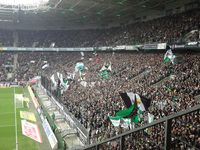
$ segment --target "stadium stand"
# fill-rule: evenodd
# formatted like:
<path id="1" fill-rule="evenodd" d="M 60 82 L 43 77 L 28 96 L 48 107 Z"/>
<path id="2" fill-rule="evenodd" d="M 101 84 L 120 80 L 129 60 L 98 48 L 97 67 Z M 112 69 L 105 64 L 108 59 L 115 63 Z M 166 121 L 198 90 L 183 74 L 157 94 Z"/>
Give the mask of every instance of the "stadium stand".
<path id="1" fill-rule="evenodd" d="M 84 149 L 93 150 L 102 149 L 100 150 L 109 149 L 126 149 L 130 150 L 135 149 L 165 149 L 165 150 L 169 149 L 173 150 L 180 149 L 199 149 L 199 135 L 198 137 L 199 131 L 198 119 L 199 115 L 199 106 L 198 106 L 187 110 L 187 111 L 180 112 L 174 115 L 169 116 L 159 120 L 153 123 L 145 125 L 145 126 L 137 128 L 136 129 L 126 133 L 122 134 L 119 135 L 104 141 L 97 144 L 93 144 L 93 145 L 86 148 Z M 195 122 L 191 122 L 190 123 L 189 118 L 193 119 L 191 118 L 194 117 Z M 184 133 L 182 135 L 180 131 L 181 129 Z M 182 118 L 188 118 L 188 122 L 187 119 L 182 120 Z M 176 129 L 173 128 L 174 125 L 176 125 Z M 186 141 L 186 137 L 189 137 Z M 182 126 L 179 124 L 183 124 Z M 177 134 L 175 133 L 179 133 L 179 135 Z"/>
<path id="2" fill-rule="evenodd" d="M 7 30 L 0 30 L 0 46 L 13 46 L 13 40 L 12 33 L 14 32 Z"/>
<path id="3" fill-rule="evenodd" d="M 92 144 L 117 136 L 125 132 L 130 133 L 124 136 L 124 149 L 163 149 L 165 140 L 165 124 L 161 120 L 168 116 L 172 116 L 181 111 L 187 110 L 199 104 L 197 98 L 200 94 L 200 57 L 199 53 L 187 52 L 174 54 L 181 59 L 181 63 L 163 63 L 164 53 L 126 52 L 99 52 L 95 53 L 89 52 L 85 52 L 82 61 L 80 52 L 34 52 L 0 53 L 0 63 L 3 67 L 5 62 L 13 61 L 14 55 L 18 55 L 18 66 L 15 78 L 19 81 L 27 81 L 38 75 L 43 77 L 48 82 L 42 82 L 43 86 L 55 96 L 83 126 L 89 133 L 89 143 Z M 127 44 L 136 44 L 160 42 L 174 43 L 177 42 L 184 42 L 184 36 L 194 30 L 193 35 L 186 41 L 200 41 L 199 31 L 200 25 L 200 17 L 199 10 L 194 10 L 184 13 L 165 17 L 145 22 L 142 22 L 121 27 L 100 30 L 48 31 L 17 31 L 19 35 L 18 47 L 50 47 L 52 43 L 55 43 L 55 47 L 84 47 L 113 46 Z M 190 149 L 200 149 L 200 125 L 199 109 L 175 118 L 171 119 L 172 127 L 171 132 L 174 149 L 178 149 L 182 150 L 190 147 Z M 136 93 L 151 100 L 151 105 L 148 111 L 141 115 L 142 120 L 131 127 L 125 128 L 115 128 L 111 122 L 108 116 L 115 116 L 117 112 L 125 108 L 123 101 L 118 92 L 130 92 Z M 57 89 L 52 88 L 51 78 L 52 74 L 61 73 L 66 77 L 73 73 L 76 63 L 81 61 L 86 68 L 82 79 L 87 86 L 82 85 L 78 74 L 68 82 L 70 82 L 68 90 L 58 96 Z M 12 46 L 14 40 L 10 31 L 0 31 L 0 38 L 2 46 Z M 104 79 L 98 74 L 105 63 L 112 63 L 112 70 L 108 79 Z M 101 143 L 100 149 L 120 149 L 120 138 L 105 144 Z M 152 126 L 148 126 L 148 113 L 152 114 L 158 122 Z M 0 77 L 1 81 L 6 81 L 7 71 L 1 66 L 0 73 Z M 49 67 L 42 69 L 44 65 L 44 61 L 48 62 Z M 134 128 L 138 129 L 139 132 L 129 132 Z M 133 139 L 143 137 L 140 142 Z M 143 126 L 147 127 L 147 131 L 142 127 Z M 155 138 L 157 142 L 152 142 Z"/>
<path id="4" fill-rule="evenodd" d="M 19 36 L 18 47 L 50 47 L 52 43 L 55 43 L 54 47 L 74 47 L 109 46 L 137 44 L 148 43 L 161 42 L 174 43 L 181 40 L 188 33 L 192 31 L 197 31 L 187 40 L 198 41 L 199 39 L 199 30 L 200 26 L 199 22 L 200 18 L 199 10 L 193 10 L 180 14 L 176 14 L 152 20 L 145 22 L 141 22 L 125 26 L 109 28 L 109 29 L 78 30 L 60 31 L 59 30 L 55 31 L 20 31 L 22 30 L 17 31 Z M 13 39 L 11 31 L 0 31 L 0 40 L 3 46 L 13 46 Z"/>
<path id="5" fill-rule="evenodd" d="M 85 87 L 75 80 L 71 81 L 69 89 L 62 95 L 61 101 L 76 118 L 89 130 L 90 136 L 90 143 L 95 143 L 117 135 L 128 130 L 121 128 L 117 131 L 108 119 L 108 115 L 114 116 L 117 111 L 124 108 L 123 102 L 119 96 L 119 92 L 133 91 L 133 92 L 138 93 L 152 100 L 151 106 L 149 109 L 149 113 L 153 114 L 155 119 L 158 120 L 166 116 L 171 115 L 182 110 L 193 107 L 197 104 L 195 97 L 200 94 L 199 68 L 200 56 L 196 53 L 187 54 L 189 53 L 177 54 L 177 55 L 182 58 L 183 63 L 173 65 L 162 63 L 164 54 L 146 53 L 100 53 L 96 56 L 91 53 L 85 53 L 84 63 L 88 69 L 85 76 L 85 81 L 89 84 L 95 82 L 94 86 Z M 73 72 L 75 63 L 81 58 L 77 57 L 81 53 L 55 53 L 49 52 L 41 53 L 19 53 L 19 62 L 21 67 L 18 74 L 20 79 L 27 80 L 32 77 L 37 76 L 39 72 L 50 80 L 52 73 L 61 72 L 66 77 L 69 72 Z M 99 71 L 105 61 L 112 61 L 112 76 L 107 80 L 102 80 L 98 75 Z M 42 61 L 45 60 L 50 63 L 50 67 L 42 72 L 41 73 Z M 144 120 L 134 126 L 137 127 L 147 124 L 147 120 Z M 31 64 L 30 62 L 31 58 L 32 59 L 39 63 Z M 47 88 L 51 87 L 48 85 L 43 85 Z M 148 114 L 144 114 L 145 117 Z M 174 76 L 174 78 L 169 78 Z"/>
<path id="6" fill-rule="evenodd" d="M 198 103 L 194 98 L 200 94 L 199 67 L 200 57 L 198 53 L 191 53 L 175 54 L 182 58 L 182 63 L 173 65 L 162 63 L 164 54 L 146 53 L 127 53 L 100 53 L 96 56 L 92 53 L 85 53 L 84 63 L 88 69 L 85 76 L 85 80 L 88 84 L 95 82 L 94 86 L 89 86 L 86 88 L 75 80 L 71 82 L 70 87 L 61 97 L 62 101 L 61 101 L 83 126 L 89 130 L 90 136 L 90 143 L 95 143 L 120 134 L 130 129 L 120 128 L 116 130 L 108 119 L 108 115 L 114 116 L 117 111 L 124 108 L 123 102 L 119 96 L 119 92 L 134 91 L 132 92 L 138 93 L 152 100 L 151 106 L 148 112 L 154 115 L 155 120 L 159 120 L 166 116 L 171 115 L 194 106 Z M 51 52 L 35 53 L 22 53 L 18 53 L 18 60 L 20 68 L 18 68 L 18 80 L 28 80 L 37 75 L 44 75 L 49 79 L 52 73 L 60 72 L 67 76 L 68 73 L 74 71 L 74 65 L 80 58 L 80 52 L 68 53 L 55 53 Z M 172 121 L 172 133 L 187 143 L 194 145 L 199 146 L 199 112 L 192 115 L 184 116 L 176 122 Z M 107 80 L 102 80 L 98 75 L 99 71 L 105 61 L 112 61 L 112 76 Z M 13 56 L 9 53 L 1 53 L 3 60 L 12 60 Z M 50 63 L 50 68 L 45 70 L 41 70 L 44 60 Z M 159 132 L 160 135 L 163 135 L 164 124 L 156 128 L 155 133 Z M 148 123 L 146 119 L 135 125 L 135 127 L 139 127 Z M 184 142 L 180 142 L 176 147 L 184 147 Z M 127 148 L 132 149 L 131 143 L 127 142 Z M 162 142 L 156 146 L 158 149 L 163 146 L 163 142 Z M 135 149 L 145 148 L 144 143 Z M 29 60 L 34 60 L 38 63 L 31 64 Z M 163 136 L 160 136 L 157 141 L 163 141 Z M 117 149 L 118 144 L 114 144 L 113 147 Z M 155 138 L 152 134 L 150 141 Z M 184 129 L 189 126 L 189 131 Z M 153 150 L 156 145 L 151 145 Z M 170 79 L 173 74 L 175 77 Z"/>

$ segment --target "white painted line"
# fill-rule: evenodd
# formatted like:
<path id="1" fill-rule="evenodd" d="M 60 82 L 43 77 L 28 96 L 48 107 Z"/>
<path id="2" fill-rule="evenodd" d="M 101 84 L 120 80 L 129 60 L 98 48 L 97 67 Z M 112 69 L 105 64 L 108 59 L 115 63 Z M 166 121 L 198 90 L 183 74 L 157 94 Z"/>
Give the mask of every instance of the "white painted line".
<path id="1" fill-rule="evenodd" d="M 17 126 L 17 120 L 16 109 L 16 105 L 15 92 L 15 86 L 14 88 L 14 104 L 15 118 L 15 128 L 16 142 L 16 150 L 18 150 L 18 139 Z"/>
<path id="2" fill-rule="evenodd" d="M 0 113 L 0 115 L 13 114 L 16 112 L 6 112 L 4 113 Z"/>
<path id="3" fill-rule="evenodd" d="M 14 127 L 16 125 L 0 125 L 0 128 L 9 127 Z"/>

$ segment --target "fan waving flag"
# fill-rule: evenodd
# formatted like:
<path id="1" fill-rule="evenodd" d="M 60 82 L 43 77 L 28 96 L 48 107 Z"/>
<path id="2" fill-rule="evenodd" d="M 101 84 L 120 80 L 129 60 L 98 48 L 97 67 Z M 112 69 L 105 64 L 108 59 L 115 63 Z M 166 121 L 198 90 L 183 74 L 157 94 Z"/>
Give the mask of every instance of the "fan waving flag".
<path id="1" fill-rule="evenodd" d="M 46 64 L 42 66 L 42 69 L 48 68 L 49 66 L 49 64 Z"/>
<path id="2" fill-rule="evenodd" d="M 111 70 L 112 71 L 111 67 L 111 63 L 109 64 L 104 64 L 104 65 L 101 69 L 99 74 L 102 78 L 103 79 L 108 79 L 110 75 Z"/>
<path id="3" fill-rule="evenodd" d="M 148 123 L 149 123 L 153 122 L 154 118 L 154 115 L 149 113 L 148 114 Z"/>
<path id="4" fill-rule="evenodd" d="M 147 111 L 150 106 L 151 100 L 144 97 L 145 96 L 141 96 L 137 94 L 136 93 L 136 98 L 138 109 L 141 111 Z"/>
<path id="5" fill-rule="evenodd" d="M 52 74 L 52 76 L 50 78 L 52 82 L 54 87 L 56 87 L 56 83 L 54 74 Z"/>
<path id="6" fill-rule="evenodd" d="M 79 72 L 80 79 L 83 80 L 83 76 L 82 78 L 83 73 L 85 70 L 86 69 L 87 69 L 84 64 L 83 62 L 77 62 L 75 66 L 75 72 Z"/>
<path id="7" fill-rule="evenodd" d="M 119 93 L 121 97 L 124 102 L 126 107 L 128 108 L 134 104 L 135 100 L 135 94 L 132 92 L 127 92 L 123 93 Z"/>
<path id="8" fill-rule="evenodd" d="M 67 90 L 69 86 L 69 84 L 68 80 L 63 78 L 63 74 L 58 72 L 57 71 L 57 75 L 59 82 L 60 80 L 60 84 L 59 84 L 62 90 L 61 89 L 61 94 L 62 92 Z"/>
<path id="9" fill-rule="evenodd" d="M 164 56 L 164 63 L 171 62 L 172 62 L 173 65 L 175 63 L 174 60 L 176 56 L 173 54 L 171 49 L 167 50 L 167 51 Z"/>
<path id="10" fill-rule="evenodd" d="M 85 68 L 84 64 L 81 62 L 77 62 L 79 63 L 76 63 L 75 67 L 75 71 L 77 72 L 80 71 L 78 72 L 83 72 Z"/>
<path id="11" fill-rule="evenodd" d="M 127 108 L 116 112 L 115 116 L 113 117 L 109 117 L 112 123 L 115 127 L 118 127 L 120 124 L 120 119 L 122 122 L 122 127 L 127 128 L 129 126 L 130 122 L 130 121 L 136 123 L 141 122 L 139 121 L 143 120 L 143 112 L 148 110 L 148 109 L 150 106 L 151 100 L 146 98 L 146 97 L 138 95 L 139 94 L 135 94 L 132 92 L 128 92 L 124 93 L 119 93 L 121 97 L 124 102 L 124 103 Z"/>
<path id="12" fill-rule="evenodd" d="M 121 110 L 116 113 L 116 116 L 118 116 L 122 118 L 130 115 L 134 110 L 135 108 L 136 110 L 135 105 L 132 105 L 132 106 L 126 109 Z"/>
<path id="13" fill-rule="evenodd" d="M 146 98 L 143 96 L 137 95 L 139 94 L 135 94 L 132 92 L 127 92 L 123 93 L 119 93 L 122 99 L 123 100 L 126 107 L 129 108 L 133 105 L 134 105 L 135 101 L 137 102 L 137 107 L 142 111 L 148 110 L 149 105 L 150 107 L 151 100 Z"/>

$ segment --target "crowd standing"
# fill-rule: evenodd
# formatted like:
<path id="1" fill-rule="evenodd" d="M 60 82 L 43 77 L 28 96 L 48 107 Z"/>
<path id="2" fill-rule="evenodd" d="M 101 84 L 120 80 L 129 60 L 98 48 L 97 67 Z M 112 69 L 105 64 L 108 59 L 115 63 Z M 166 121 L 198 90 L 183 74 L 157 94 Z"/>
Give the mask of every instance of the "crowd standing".
<path id="1" fill-rule="evenodd" d="M 115 128 L 107 117 L 114 116 L 116 112 L 125 108 L 122 100 L 119 95 L 119 92 L 130 92 L 137 93 L 151 100 L 151 105 L 148 112 L 154 115 L 155 121 L 164 117 L 192 107 L 198 104 L 196 98 L 200 93 L 200 55 L 197 53 L 190 53 L 174 54 L 181 58 L 180 62 L 176 64 L 168 63 L 163 63 L 163 59 L 164 53 L 119 52 L 109 52 L 99 53 L 85 52 L 84 57 L 78 52 L 20 52 L 16 53 L 0 53 L 1 66 L 7 60 L 12 60 L 13 56 L 17 54 L 18 62 L 18 66 L 14 77 L 19 81 L 27 81 L 37 75 L 45 76 L 50 79 L 50 77 L 58 72 L 62 73 L 65 79 L 69 74 L 73 74 L 75 65 L 79 61 L 83 62 L 86 67 L 82 79 L 87 83 L 86 87 L 80 84 L 81 80 L 79 74 L 75 73 L 75 78 L 70 81 L 70 85 L 67 91 L 62 94 L 60 100 L 84 127 L 89 131 L 90 143 L 95 143 L 120 134 L 128 130 L 121 127 Z M 183 13 L 184 14 L 175 15 L 122 27 L 100 30 L 66 31 L 47 31 L 37 32 L 19 31 L 19 46 L 24 47 L 48 47 L 55 41 L 55 47 L 75 47 L 98 46 L 111 46 L 127 44 L 133 44 L 159 42 L 174 42 L 181 39 L 184 35 L 192 30 L 199 30 L 199 24 L 200 16 L 198 11 Z M 190 116 L 186 116 L 173 121 L 172 140 L 175 144 L 175 148 L 180 150 L 185 148 L 185 142 L 200 149 L 200 128 L 199 111 Z M 157 128 L 152 128 L 144 133 L 134 133 L 126 138 L 126 149 L 162 149 L 164 142 L 164 125 L 160 124 Z M 109 79 L 102 79 L 99 75 L 100 70 L 105 63 L 111 63 L 112 70 Z M 114 141 L 108 144 L 102 145 L 101 149 L 108 149 L 108 146 L 113 149 L 119 149 L 119 142 Z M 8 41 L 13 41 L 8 34 L 6 41 L 0 35 L 2 44 L 6 46 L 10 45 Z M 135 128 L 143 125 L 147 123 L 146 113 L 142 114 L 144 119 L 141 122 L 134 125 Z M 1 81 L 6 80 L 6 73 L 2 66 L 0 72 Z M 198 31 L 187 40 L 199 40 Z M 143 140 L 133 140 L 134 138 L 144 136 Z M 42 69 L 45 63 L 49 63 L 49 67 Z"/>
<path id="2" fill-rule="evenodd" d="M 58 30 L 54 31 L 50 30 L 32 31 L 28 31 L 20 30 L 15 31 L 15 36 L 12 36 L 13 32 L 11 31 L 0 30 L 0 42 L 2 46 L 11 46 L 16 45 L 19 47 L 92 47 L 105 46 L 128 45 L 133 45 L 147 43 L 163 42 L 172 43 L 178 42 L 193 41 L 198 41 L 200 38 L 199 30 L 200 28 L 200 14 L 199 10 L 192 10 L 180 14 L 176 14 L 148 21 L 143 22 L 139 22 L 118 27 L 114 27 L 106 29 L 99 29 L 77 30 Z M 12 39 L 18 35 L 17 40 Z"/>
<path id="3" fill-rule="evenodd" d="M 75 79 L 70 82 L 70 88 L 61 96 L 61 101 L 85 128 L 89 131 L 90 139 L 90 143 L 95 143 L 120 134 L 130 129 L 118 128 L 114 127 L 108 118 L 108 116 L 114 116 L 117 111 L 125 108 L 124 104 L 118 93 L 121 92 L 133 92 L 145 96 L 151 100 L 151 105 L 148 112 L 154 115 L 155 120 L 157 120 L 164 117 L 192 107 L 198 104 L 198 101 L 194 98 L 200 94 L 200 81 L 199 77 L 200 69 L 200 55 L 197 53 L 191 53 L 175 54 L 179 57 L 181 57 L 181 62 L 176 64 L 168 63 L 163 63 L 163 59 L 164 53 L 132 53 L 128 52 L 108 53 L 100 53 L 94 54 L 90 52 L 86 53 L 82 61 L 80 52 L 66 53 L 48 52 L 31 54 L 27 52 L 28 53 L 19 53 L 19 66 L 20 66 L 18 75 L 19 79 L 29 80 L 28 79 L 37 75 L 44 75 L 50 79 L 51 75 L 60 72 L 66 77 L 71 73 L 73 73 L 76 62 L 81 60 L 87 68 L 84 73 L 85 74 L 83 78 L 87 83 L 86 87 L 80 84 L 80 77 L 76 72 Z M 151 129 L 152 135 L 149 140 L 150 141 L 156 138 L 160 139 L 155 143 L 148 142 L 146 146 L 147 147 L 151 145 L 152 149 L 162 147 L 164 143 L 164 125 L 160 125 L 160 130 L 157 129 L 154 133 Z M 186 139 L 187 141 L 191 139 L 194 145 L 199 145 L 199 127 L 198 122 L 199 112 L 195 114 L 193 125 L 191 122 L 191 116 L 185 119 L 189 122 L 185 123 L 186 125 L 190 124 L 192 132 L 197 131 L 193 138 Z M 102 79 L 99 75 L 99 71 L 105 62 L 112 62 L 112 71 L 110 77 L 107 79 Z M 183 121 L 175 121 L 173 130 L 174 140 L 181 136 L 192 135 L 189 131 L 189 133 L 180 132 L 181 129 L 179 125 Z M 141 126 L 147 123 L 147 119 L 144 119 L 140 123 L 133 125 L 137 127 Z M 42 70 L 43 62 L 46 61 L 49 63 L 49 68 Z M 127 148 L 131 149 L 133 148 L 128 137 L 127 144 Z M 144 144 L 140 143 L 137 149 L 144 148 Z M 147 114 L 147 111 L 142 115 L 146 118 Z M 31 59 L 35 60 L 35 63 L 30 63 Z M 113 146 L 119 147 L 118 143 Z"/>

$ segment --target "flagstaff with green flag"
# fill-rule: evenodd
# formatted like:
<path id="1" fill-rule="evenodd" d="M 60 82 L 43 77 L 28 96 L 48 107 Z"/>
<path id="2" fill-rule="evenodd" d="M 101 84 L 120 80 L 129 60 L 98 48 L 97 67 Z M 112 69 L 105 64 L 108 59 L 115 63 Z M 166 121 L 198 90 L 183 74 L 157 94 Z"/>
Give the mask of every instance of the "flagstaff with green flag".
<path id="1" fill-rule="evenodd" d="M 175 62 L 174 60 L 176 56 L 173 54 L 171 49 L 167 50 L 167 51 L 164 56 L 164 63 L 171 62 L 172 62 L 173 65 Z"/>
<path id="2" fill-rule="evenodd" d="M 82 75 L 86 68 L 83 62 L 77 62 L 75 66 L 75 72 L 79 72 L 80 79 L 83 80 Z"/>
<path id="3" fill-rule="evenodd" d="M 148 110 L 151 101 L 145 97 L 141 96 L 137 94 L 129 94 L 131 93 L 126 94 L 128 96 L 124 96 L 125 94 L 125 93 L 121 94 L 122 98 L 124 102 L 128 101 L 130 101 L 130 103 L 127 102 L 126 105 L 128 104 L 131 104 L 131 106 L 125 109 L 118 111 L 114 117 L 109 117 L 112 123 L 115 127 L 118 127 L 120 125 L 125 128 L 130 127 L 128 126 L 132 123 L 130 122 L 137 123 L 138 123 L 143 120 L 143 112 Z M 121 120 L 121 125 L 120 123 Z"/>
<path id="4" fill-rule="evenodd" d="M 126 109 L 121 110 L 116 113 L 116 116 L 118 116 L 122 118 L 130 115 L 134 110 L 136 108 L 135 105 L 132 105 L 132 106 Z"/>
<path id="5" fill-rule="evenodd" d="M 104 62 L 104 64 L 100 71 L 99 75 L 100 75 L 102 79 L 108 79 L 110 76 L 111 71 L 112 71 L 111 67 L 111 63 L 109 64 L 105 64 Z"/>

